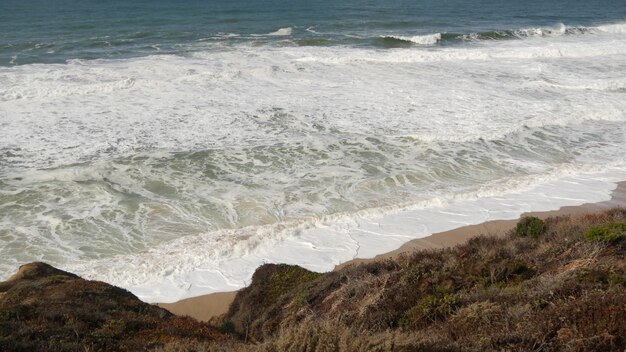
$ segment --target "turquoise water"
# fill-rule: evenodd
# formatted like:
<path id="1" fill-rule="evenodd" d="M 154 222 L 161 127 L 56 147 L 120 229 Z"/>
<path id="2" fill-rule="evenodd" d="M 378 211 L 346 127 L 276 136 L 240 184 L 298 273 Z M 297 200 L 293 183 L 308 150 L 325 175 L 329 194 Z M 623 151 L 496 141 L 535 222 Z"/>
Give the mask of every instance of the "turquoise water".
<path id="1" fill-rule="evenodd" d="M 170 53 L 183 54 L 213 47 L 238 45 L 301 46 L 330 46 L 337 45 L 385 48 L 417 45 L 409 41 L 384 39 L 380 36 L 411 36 L 438 33 L 445 34 L 437 45 L 457 45 L 472 34 L 481 34 L 483 39 L 508 39 L 517 37 L 516 29 L 551 27 L 561 23 L 574 27 L 588 27 L 624 19 L 626 15 L 626 4 L 621 1 L 608 0 L 600 1 L 564 0 L 542 1 L 466 1 L 462 0 L 440 1 L 419 0 L 415 1 L 305 1 L 301 0 L 289 1 L 173 1 L 153 0 L 133 1 L 27 0 L 5 0 L 0 3 L 0 65 L 64 62 L 70 59 L 124 58 L 135 56 Z M 281 29 L 291 29 L 288 36 L 267 36 Z"/>
<path id="2" fill-rule="evenodd" d="M 1 0 L 0 5 L 0 274 L 1 280 L 27 261 L 42 260 L 89 278 L 107 281 L 128 289 L 147 301 L 167 301 L 244 286 L 257 266 L 265 262 L 286 262 L 321 271 L 355 257 L 371 257 L 428 234 L 482 221 L 514 218 L 524 212 L 608 199 L 615 182 L 626 179 L 626 17 L 624 1 L 383 1 L 50 1 Z"/>

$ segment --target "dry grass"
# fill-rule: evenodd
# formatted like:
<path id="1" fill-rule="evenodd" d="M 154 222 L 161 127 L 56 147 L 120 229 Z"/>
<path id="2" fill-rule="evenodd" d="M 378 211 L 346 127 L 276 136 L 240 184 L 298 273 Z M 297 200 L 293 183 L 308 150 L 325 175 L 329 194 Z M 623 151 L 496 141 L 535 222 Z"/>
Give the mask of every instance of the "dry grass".
<path id="1" fill-rule="evenodd" d="M 239 306 L 253 307 L 254 315 L 248 316 L 248 321 L 236 320 L 243 315 L 235 307 L 221 320 L 245 327 L 248 340 L 256 342 L 250 349 L 264 351 L 458 351 L 508 350 L 513 351 L 585 351 L 590 350 L 623 351 L 626 346 L 626 246 L 625 241 L 585 241 L 583 235 L 591 227 L 610 222 L 620 222 L 626 220 L 626 210 L 615 209 L 603 213 L 574 218 L 563 217 L 549 219 L 541 223 L 526 220 L 522 233 L 514 231 L 502 238 L 479 236 L 456 248 L 436 251 L 421 251 L 398 259 L 349 267 L 291 287 L 269 302 L 257 296 L 254 301 L 246 301 L 247 293 L 243 289 Z M 271 265 L 264 268 L 265 276 L 275 270 Z M 253 280 L 250 290 L 260 283 Z"/>
<path id="2" fill-rule="evenodd" d="M 84 351 L 153 350 L 166 352 L 183 351 L 272 351 L 624 351 L 626 347 L 626 242 L 620 232 L 606 241 L 606 236 L 583 236 L 593 227 L 604 229 L 607 223 L 620 224 L 626 220 L 626 210 L 615 209 L 576 218 L 561 217 L 540 221 L 529 219 L 505 237 L 478 236 L 458 247 L 436 251 L 420 251 L 394 259 L 344 268 L 336 272 L 317 274 L 295 266 L 283 265 L 264 265 L 255 272 L 251 286 L 240 291 L 227 314 L 208 325 L 186 317 L 176 317 L 157 307 L 142 303 L 128 292 L 103 283 L 87 281 L 47 266 L 35 266 L 35 270 L 25 270 L 14 279 L 0 284 L 0 351 Z"/>
<path id="3" fill-rule="evenodd" d="M 206 343 L 226 339 L 216 329 L 188 317 L 178 317 L 158 307 L 142 302 L 129 292 L 102 282 L 84 280 L 72 274 L 61 271 L 43 263 L 33 263 L 23 267 L 18 278 L 0 284 L 0 351 L 137 351 L 160 347 L 175 340 L 202 341 Z"/>

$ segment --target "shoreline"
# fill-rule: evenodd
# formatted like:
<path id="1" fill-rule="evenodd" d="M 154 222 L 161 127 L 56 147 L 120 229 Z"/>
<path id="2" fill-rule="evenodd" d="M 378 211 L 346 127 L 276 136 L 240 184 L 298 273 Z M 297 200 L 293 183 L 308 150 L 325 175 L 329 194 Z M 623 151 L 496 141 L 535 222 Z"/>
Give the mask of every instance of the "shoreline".
<path id="1" fill-rule="evenodd" d="M 474 225 L 464 226 L 447 231 L 432 234 L 426 237 L 415 239 L 405 243 L 397 249 L 371 258 L 357 258 L 335 266 L 334 270 L 338 270 L 347 266 L 392 258 L 396 257 L 404 253 L 426 249 L 438 249 L 455 246 L 481 234 L 486 234 L 500 236 L 514 228 L 519 218 L 509 220 L 493 220 Z M 203 322 L 227 312 L 238 291 L 220 292 L 189 298 L 172 303 L 156 303 L 156 305 L 178 315 L 188 315 Z M 614 207 L 626 207 L 626 181 L 616 182 L 616 188 L 612 191 L 610 200 L 596 203 L 586 203 L 575 206 L 565 206 L 556 210 L 524 213 L 519 217 L 530 216 L 536 216 L 540 218 L 559 216 L 575 216 L 608 209 Z"/>

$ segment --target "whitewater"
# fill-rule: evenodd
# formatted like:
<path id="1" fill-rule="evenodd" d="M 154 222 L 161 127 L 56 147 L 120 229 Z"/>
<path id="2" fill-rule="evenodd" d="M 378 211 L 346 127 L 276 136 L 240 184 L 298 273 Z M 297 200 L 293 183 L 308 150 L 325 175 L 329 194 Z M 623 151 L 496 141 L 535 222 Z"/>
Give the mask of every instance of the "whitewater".
<path id="1" fill-rule="evenodd" d="M 0 274 L 5 279 L 21 264 L 39 259 L 89 279 L 101 280 L 126 288 L 147 302 L 170 302 L 211 292 L 235 290 L 247 285 L 256 267 L 267 262 L 296 264 L 315 271 L 330 271 L 336 265 L 354 258 L 368 258 L 397 248 L 407 241 L 457 227 L 498 219 L 514 219 L 524 212 L 557 209 L 562 206 L 608 200 L 616 182 L 626 180 L 626 38 L 624 22 L 584 28 L 558 24 L 551 27 L 507 30 L 494 39 L 493 32 L 454 34 L 454 45 L 449 33 L 375 33 L 367 38 L 407 42 L 409 47 L 363 47 L 358 45 L 300 46 L 286 43 L 300 28 L 281 25 L 258 35 L 280 39 L 280 45 L 196 41 L 180 53 L 112 59 L 71 59 L 61 63 L 39 63 L 0 67 Z M 222 40 L 239 40 L 243 35 L 229 33 Z"/>

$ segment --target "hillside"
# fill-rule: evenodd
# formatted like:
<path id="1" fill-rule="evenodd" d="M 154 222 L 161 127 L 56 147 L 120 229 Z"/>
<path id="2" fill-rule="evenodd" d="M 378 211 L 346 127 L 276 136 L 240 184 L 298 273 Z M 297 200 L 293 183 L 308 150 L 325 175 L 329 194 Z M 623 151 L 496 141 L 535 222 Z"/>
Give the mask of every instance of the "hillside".
<path id="1" fill-rule="evenodd" d="M 178 317 L 161 308 L 142 302 L 129 292 L 102 282 L 84 280 L 73 274 L 62 271 L 43 263 L 31 263 L 21 267 L 20 271 L 4 282 L 0 283 L 0 351 L 137 351 L 168 347 L 178 341 L 193 344 L 201 344 L 222 340 L 226 337 L 213 328 L 187 317 Z"/>
<path id="2" fill-rule="evenodd" d="M 150 350 L 175 351 L 529 351 L 624 351 L 626 343 L 626 210 L 614 209 L 577 218 L 522 219 L 514 231 L 503 237 L 479 236 L 456 248 L 415 252 L 395 259 L 347 267 L 330 273 L 313 273 L 296 266 L 268 264 L 256 270 L 250 286 L 240 291 L 227 314 L 206 324 L 184 317 L 177 317 L 160 308 L 143 303 L 126 291 L 100 282 L 88 281 L 41 263 L 26 264 L 10 279 L 0 284 L 0 351 Z"/>
<path id="3" fill-rule="evenodd" d="M 481 236 L 453 249 L 419 252 L 393 260 L 366 264 L 321 275 L 285 265 L 266 265 L 258 269 L 250 286 L 239 293 L 222 323 L 235 329 L 247 340 L 260 342 L 259 350 L 298 351 L 411 351 L 415 350 L 438 351 L 532 350 L 551 351 L 623 351 L 626 346 L 626 244 L 624 240 L 626 210 L 612 210 L 607 212 L 578 218 L 552 218 L 545 221 L 530 219 L 518 223 L 517 229 L 504 238 Z"/>

